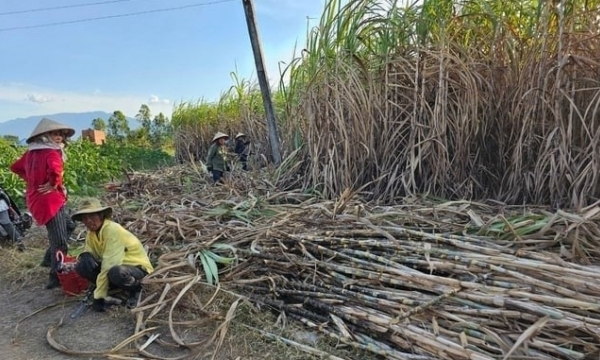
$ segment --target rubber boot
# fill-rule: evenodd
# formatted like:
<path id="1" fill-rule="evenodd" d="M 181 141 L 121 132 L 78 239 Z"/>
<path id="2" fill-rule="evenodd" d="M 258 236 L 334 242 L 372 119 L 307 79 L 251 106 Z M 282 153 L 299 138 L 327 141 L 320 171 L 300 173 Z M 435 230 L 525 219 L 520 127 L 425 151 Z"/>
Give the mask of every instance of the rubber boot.
<path id="1" fill-rule="evenodd" d="M 49 280 L 46 286 L 44 287 L 47 289 L 53 289 L 59 287 L 60 287 L 60 282 L 56 273 L 57 272 L 51 271 L 49 274 Z"/>

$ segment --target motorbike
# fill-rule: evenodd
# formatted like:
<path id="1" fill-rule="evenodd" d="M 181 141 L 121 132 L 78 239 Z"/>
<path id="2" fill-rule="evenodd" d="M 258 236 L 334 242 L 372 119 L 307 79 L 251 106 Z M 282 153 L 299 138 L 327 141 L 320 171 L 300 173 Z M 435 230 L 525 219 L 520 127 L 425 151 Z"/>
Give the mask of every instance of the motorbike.
<path id="1" fill-rule="evenodd" d="M 22 240 L 26 232 L 31 228 L 33 220 L 31 213 L 25 211 L 21 211 L 15 202 L 1 186 L 0 189 L 0 240 L 4 242 L 7 241 L 20 247 L 22 246 Z"/>

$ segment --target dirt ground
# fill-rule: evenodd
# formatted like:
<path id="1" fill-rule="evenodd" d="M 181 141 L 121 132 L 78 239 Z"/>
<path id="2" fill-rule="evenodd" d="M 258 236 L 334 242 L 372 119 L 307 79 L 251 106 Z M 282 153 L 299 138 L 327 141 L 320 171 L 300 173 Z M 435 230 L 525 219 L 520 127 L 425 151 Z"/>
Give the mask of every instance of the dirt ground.
<path id="1" fill-rule="evenodd" d="M 55 332 L 55 340 L 64 345 L 75 350 L 109 350 L 100 348 L 109 344 L 114 345 L 124 339 L 132 333 L 133 325 L 125 318 L 115 321 L 114 315 L 104 314 L 98 314 L 91 311 L 85 311 L 79 318 L 71 319 L 70 314 L 75 311 L 78 303 L 71 299 L 65 297 L 60 290 L 43 290 L 43 283 L 36 283 L 23 286 L 13 286 L 3 287 L 0 293 L 0 352 L 5 359 L 14 359 L 33 360 L 43 359 L 54 360 L 73 359 L 75 356 L 63 354 L 51 348 L 46 339 L 46 334 L 50 328 L 57 325 L 62 319 L 63 325 Z M 33 315 L 32 314 L 41 309 L 45 309 Z M 90 359 L 95 357 L 84 357 Z"/>
<path id="2" fill-rule="evenodd" d="M 115 306 L 102 313 L 95 312 L 88 307 L 81 315 L 74 319 L 70 317 L 80 306 L 83 296 L 71 297 L 64 295 L 61 289 L 45 290 L 48 270 L 39 265 L 44 251 L 43 239 L 44 233 L 43 229 L 35 228 L 28 233 L 28 250 L 23 254 L 8 246 L 3 246 L 0 255 L 5 261 L 0 261 L 0 278 L 2 283 L 0 293 L 0 359 L 23 360 L 106 359 L 106 355 L 100 356 L 70 355 L 69 352 L 79 353 L 86 352 L 106 353 L 111 349 L 134 334 L 135 320 L 129 310 L 121 306 Z M 149 346 L 153 354 L 168 358 L 184 355 L 185 351 L 176 349 L 168 350 L 154 346 Z M 64 353 L 51 347 L 47 339 L 47 333 L 53 328 L 52 339 L 65 348 Z M 72 242 L 69 247 L 81 246 L 81 242 Z"/>
<path id="3" fill-rule="evenodd" d="M 34 227 L 27 235 L 27 251 L 22 253 L 4 245 L 0 252 L 0 358 L 15 360 L 107 359 L 107 356 L 69 355 L 69 351 L 104 353 L 134 334 L 135 320 L 130 311 L 123 307 L 114 307 L 105 313 L 97 313 L 90 309 L 74 320 L 70 317 L 80 304 L 80 298 L 64 296 L 60 289 L 44 290 L 48 270 L 39 266 L 45 247 L 45 229 Z M 229 330 L 224 344 L 215 356 L 215 360 L 244 360 L 275 359 L 298 360 L 321 359 L 321 356 L 312 355 L 248 330 L 247 325 L 266 331 L 283 335 L 287 338 L 326 350 L 343 359 L 377 359 L 370 354 L 356 352 L 349 348 L 344 348 L 301 328 L 288 327 L 285 331 L 276 329 L 276 315 L 252 310 L 239 310 L 234 323 Z M 184 350 L 153 346 L 147 349 L 164 360 L 187 354 Z M 67 349 L 62 352 L 52 348 L 47 340 L 48 331 L 60 324 L 52 334 L 52 339 Z M 209 352 L 185 357 L 203 360 L 212 358 L 213 354 Z M 81 246 L 82 231 L 77 241 L 70 244 L 71 248 Z M 213 332 L 204 333 L 200 330 L 191 336 L 211 336 Z M 228 307 L 227 300 L 222 299 L 224 309 Z M 167 328 L 162 334 L 168 334 Z"/>
<path id="4" fill-rule="evenodd" d="M 53 339 L 70 349 L 77 351 L 103 351 L 108 350 L 132 334 L 134 328 L 133 317 L 123 308 L 115 308 L 106 313 L 95 313 L 90 308 L 77 318 L 73 319 L 69 316 L 77 309 L 81 298 L 65 296 L 60 289 L 45 290 L 48 270 L 39 266 L 44 249 L 43 245 L 44 229 L 34 228 L 28 234 L 26 242 L 29 247 L 25 253 L 20 253 L 5 244 L 0 252 L 0 279 L 2 283 L 0 290 L 0 357 L 4 359 L 27 360 L 58 360 L 78 358 L 83 359 L 98 359 L 104 357 L 82 356 L 77 357 L 61 353 L 50 346 L 46 339 L 48 330 L 62 323 L 53 333 Z M 74 242 L 72 246 L 78 246 Z"/>

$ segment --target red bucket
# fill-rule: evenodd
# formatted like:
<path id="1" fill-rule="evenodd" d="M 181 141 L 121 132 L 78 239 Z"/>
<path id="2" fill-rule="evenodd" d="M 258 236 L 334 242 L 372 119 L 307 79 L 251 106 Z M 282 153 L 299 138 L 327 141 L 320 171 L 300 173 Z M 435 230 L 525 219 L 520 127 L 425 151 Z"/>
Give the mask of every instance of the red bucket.
<path id="1" fill-rule="evenodd" d="M 72 256 L 63 254 L 60 250 L 56 255 L 59 268 L 57 273 L 60 284 L 64 294 L 68 296 L 75 296 L 81 294 L 87 290 L 89 286 L 89 282 L 78 274 L 75 270 L 75 266 L 77 262 L 77 258 Z"/>

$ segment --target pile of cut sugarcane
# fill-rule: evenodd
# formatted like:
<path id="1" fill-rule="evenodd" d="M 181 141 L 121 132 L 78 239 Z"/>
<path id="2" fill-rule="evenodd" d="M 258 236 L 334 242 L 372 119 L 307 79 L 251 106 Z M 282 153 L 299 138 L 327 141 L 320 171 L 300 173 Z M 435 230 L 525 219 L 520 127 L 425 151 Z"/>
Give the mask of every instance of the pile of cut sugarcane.
<path id="1" fill-rule="evenodd" d="M 115 218 L 143 239 L 158 263 L 156 272 L 146 279 L 150 290 L 142 311 L 136 311 L 139 326 L 151 315 L 156 318 L 162 313 L 171 322 L 178 304 L 186 304 L 188 311 L 204 311 L 184 300 L 196 286 L 209 281 L 267 308 L 275 309 L 311 329 L 345 344 L 377 354 L 387 359 L 585 359 L 600 355 L 600 267 L 594 266 L 600 258 L 600 211 L 596 205 L 574 213 L 528 208 L 513 208 L 468 202 L 439 202 L 423 199 L 406 199 L 396 206 L 383 207 L 362 203 L 348 190 L 335 201 L 322 201 L 300 192 L 278 192 L 267 183 L 259 183 L 250 191 L 240 191 L 235 182 L 229 186 L 213 187 L 204 183 L 201 177 L 193 181 L 195 188 L 188 189 L 186 177 L 193 178 L 193 170 L 171 170 L 169 175 L 131 174 L 128 182 L 113 186 L 106 198 L 116 206 Z M 192 347 L 200 344 L 183 341 L 175 326 L 170 326 L 175 345 Z"/>

